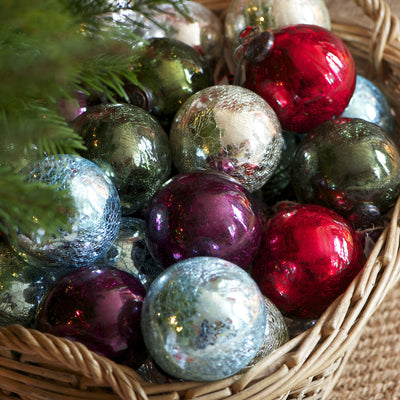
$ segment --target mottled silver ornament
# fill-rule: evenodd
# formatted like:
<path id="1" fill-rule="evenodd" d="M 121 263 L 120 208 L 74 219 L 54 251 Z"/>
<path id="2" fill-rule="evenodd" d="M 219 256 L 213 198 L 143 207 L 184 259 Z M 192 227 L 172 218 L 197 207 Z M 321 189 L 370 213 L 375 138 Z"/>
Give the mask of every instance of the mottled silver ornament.
<path id="1" fill-rule="evenodd" d="M 262 28 L 260 30 L 266 30 L 269 28 L 280 28 L 288 25 L 303 24 L 317 25 L 330 30 L 331 26 L 330 15 L 324 0 L 231 0 L 224 21 L 224 30 L 226 46 L 226 56 L 231 64 L 233 61 L 233 53 L 240 44 L 240 33 L 249 26 Z"/>
<path id="2" fill-rule="evenodd" d="M 172 124 L 170 132 L 170 143 L 173 162 L 179 172 L 190 172 L 196 170 L 217 170 L 226 173 L 235 179 L 252 192 L 262 187 L 272 175 L 280 161 L 283 143 L 282 129 L 275 113 L 266 101 L 254 92 L 242 87 L 234 85 L 215 85 L 199 91 L 190 97 L 179 109 Z"/>
<path id="3" fill-rule="evenodd" d="M 128 217 L 122 217 L 119 232 L 115 241 L 101 262 L 108 265 L 112 265 L 119 269 L 130 273 L 138 278 L 145 287 L 147 289 L 157 276 L 164 270 L 163 266 L 153 259 L 149 251 L 146 242 L 145 232 L 146 226 L 146 222 L 140 218 Z"/>
<path id="4" fill-rule="evenodd" d="M 18 324 L 30 328 L 34 321 L 35 315 L 41 299 L 47 290 L 54 281 L 56 277 L 49 271 L 44 271 L 29 264 L 6 242 L 0 240 L 0 326 L 6 326 L 14 324 Z"/>
<path id="5" fill-rule="evenodd" d="M 370 80 L 360 75 L 357 75 L 356 80 L 356 85 L 355 90 L 346 109 L 345 109 L 341 117 L 355 118 L 359 118 L 376 124 L 382 128 L 387 134 L 392 135 L 394 127 L 394 118 L 388 101 L 381 90 Z"/>
<path id="6" fill-rule="evenodd" d="M 152 284 L 144 301 L 142 312 L 142 330 L 147 348 L 158 365 L 169 374 L 175 377 L 188 380 L 203 381 L 219 380 L 237 373 L 251 361 L 257 353 L 263 342 L 266 322 L 266 312 L 263 298 L 257 286 L 248 273 L 234 264 L 221 259 L 210 257 L 195 257 L 175 264 L 164 271 Z"/>
<path id="7" fill-rule="evenodd" d="M 121 215 L 121 207 L 119 197 L 116 189 L 109 177 L 94 163 L 82 157 L 74 155 L 59 155 L 48 157 L 39 161 L 22 172 L 26 174 L 29 180 L 52 184 L 58 184 L 60 189 L 65 190 L 73 201 L 74 213 L 68 216 L 68 231 L 59 229 L 59 234 L 49 239 L 43 237 L 44 229 L 37 220 L 37 230 L 33 232 L 18 232 L 17 238 L 14 244 L 19 251 L 24 253 L 32 263 L 42 266 L 46 265 L 59 268 L 71 268 L 94 263 L 106 253 L 117 236 Z"/>
<path id="8" fill-rule="evenodd" d="M 263 343 L 257 354 L 245 369 L 251 368 L 267 356 L 284 344 L 289 340 L 289 330 L 283 315 L 273 302 L 268 299 L 267 297 L 263 296 L 266 309 L 266 328 Z"/>

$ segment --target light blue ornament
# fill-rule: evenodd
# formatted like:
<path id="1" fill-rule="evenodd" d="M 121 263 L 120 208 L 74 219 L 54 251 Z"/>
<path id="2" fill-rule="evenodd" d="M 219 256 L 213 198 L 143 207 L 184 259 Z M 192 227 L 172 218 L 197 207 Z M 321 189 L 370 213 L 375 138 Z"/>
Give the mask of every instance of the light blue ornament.
<path id="1" fill-rule="evenodd" d="M 343 113 L 341 117 L 358 118 L 374 123 L 384 129 L 388 135 L 392 135 L 393 133 L 394 118 L 388 101 L 380 89 L 376 85 L 366 78 L 357 74 L 355 90 L 349 104 Z"/>
<path id="2" fill-rule="evenodd" d="M 82 157 L 74 155 L 58 155 L 44 158 L 23 170 L 29 180 L 50 184 L 60 184 L 59 189 L 65 190 L 73 201 L 74 213 L 68 216 L 68 232 L 60 229 L 58 235 L 49 239 L 44 239 L 44 228 L 38 220 L 36 232 L 24 232 L 18 231 L 17 239 L 12 244 L 29 259 L 30 264 L 60 268 L 70 268 L 93 264 L 105 255 L 117 236 L 121 217 L 121 205 L 117 190 L 115 186 L 107 175 L 94 163 Z"/>
<path id="3" fill-rule="evenodd" d="M 212 381 L 222 379 L 239 372 L 255 357 L 263 343 L 267 320 L 266 309 L 263 298 L 256 284 L 247 272 L 231 262 L 213 257 L 196 257 L 181 261 L 171 266 L 158 276 L 151 286 L 143 304 L 141 321 L 144 340 L 151 355 L 157 364 L 170 375 L 181 379 L 199 381 Z"/>

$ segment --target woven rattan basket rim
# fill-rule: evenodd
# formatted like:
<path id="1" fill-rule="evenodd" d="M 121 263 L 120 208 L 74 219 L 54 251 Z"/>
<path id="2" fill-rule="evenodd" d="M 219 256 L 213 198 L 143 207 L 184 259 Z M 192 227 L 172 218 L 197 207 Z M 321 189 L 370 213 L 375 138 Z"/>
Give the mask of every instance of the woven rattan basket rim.
<path id="1" fill-rule="evenodd" d="M 214 382 L 184 382 L 161 384 L 148 383 L 134 369 L 119 365 L 90 351 L 84 345 L 16 325 L 0 328 L 0 399 L 43 399 L 60 400 L 67 399 L 96 399 L 100 400 L 123 399 L 164 399 L 197 398 L 211 400 L 226 398 L 233 400 L 251 399 L 260 400 L 295 398 L 324 399 L 334 386 L 348 357 L 356 344 L 364 326 L 385 297 L 400 279 L 400 228 L 399 224 L 400 198 L 391 212 L 390 221 L 375 245 L 363 269 L 344 294 L 330 306 L 313 327 L 297 336 L 243 374 Z M 400 20 L 391 14 L 390 8 L 385 1 L 353 0 L 373 22 L 373 29 L 333 21 L 331 29 L 344 40 L 356 58 L 369 66 L 368 73 L 386 94 L 393 107 L 398 123 L 400 114 L 399 90 L 400 86 Z M 227 5 L 227 0 L 200 0 L 204 5 L 222 15 Z"/>

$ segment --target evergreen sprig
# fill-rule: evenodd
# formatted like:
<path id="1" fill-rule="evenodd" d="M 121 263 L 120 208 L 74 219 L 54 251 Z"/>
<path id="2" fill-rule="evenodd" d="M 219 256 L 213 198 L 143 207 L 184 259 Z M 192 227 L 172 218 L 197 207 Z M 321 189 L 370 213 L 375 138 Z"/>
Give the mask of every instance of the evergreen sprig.
<path id="1" fill-rule="evenodd" d="M 16 172 L 34 158 L 61 153 L 76 154 L 83 146 L 81 138 L 76 135 L 60 114 L 59 101 L 64 98 L 73 100 L 75 91 L 99 91 L 111 102 L 116 96 L 127 98 L 122 84 L 127 80 L 137 84 L 134 74 L 128 71 L 129 49 L 134 43 L 114 39 L 119 26 L 105 26 L 104 15 L 122 8 L 139 12 L 149 4 L 151 8 L 166 1 L 181 9 L 182 0 L 141 0 L 137 2 L 118 0 L 2 0 L 0 16 L 0 77 L 2 84 L 0 89 L 0 230 L 7 236 L 13 235 L 17 226 L 27 232 L 37 229 L 36 220 L 42 224 L 48 234 L 54 233 L 57 226 L 62 225 L 66 217 L 60 211 L 63 205 L 68 206 L 68 199 L 53 187 L 28 182 Z"/>

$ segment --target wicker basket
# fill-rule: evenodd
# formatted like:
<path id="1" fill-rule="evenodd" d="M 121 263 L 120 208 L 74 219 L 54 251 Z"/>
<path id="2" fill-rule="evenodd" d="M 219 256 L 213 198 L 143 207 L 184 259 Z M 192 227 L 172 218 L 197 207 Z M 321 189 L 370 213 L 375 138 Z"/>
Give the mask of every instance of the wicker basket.
<path id="1" fill-rule="evenodd" d="M 118 365 L 105 358 L 92 353 L 83 345 L 15 325 L 0 329 L 0 399 L 97 400 L 123 399 L 127 400 L 140 399 L 165 400 L 194 398 L 212 400 L 228 398 L 232 400 L 256 399 L 326 399 L 337 381 L 368 320 L 400 278 L 399 225 L 400 198 L 391 213 L 390 221 L 375 245 L 363 269 L 344 294 L 330 306 L 313 327 L 295 337 L 242 375 L 237 375 L 217 382 L 184 382 L 160 384 L 148 383 L 135 371 L 125 366 Z M 373 29 L 333 22 L 332 29 L 347 43 L 355 58 L 359 68 L 379 85 L 392 104 L 396 117 L 396 129 L 399 136 L 400 106 L 400 23 L 398 18 L 391 14 L 389 6 L 382 0 L 353 0 L 373 22 Z M 228 0 L 201 0 L 203 4 L 222 16 Z"/>

